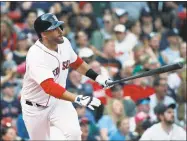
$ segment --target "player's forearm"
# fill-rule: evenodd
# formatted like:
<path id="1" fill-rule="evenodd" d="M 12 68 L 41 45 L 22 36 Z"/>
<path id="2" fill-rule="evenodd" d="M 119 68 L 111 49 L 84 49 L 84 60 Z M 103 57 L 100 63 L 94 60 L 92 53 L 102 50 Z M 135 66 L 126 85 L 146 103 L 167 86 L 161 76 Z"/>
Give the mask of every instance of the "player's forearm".
<path id="1" fill-rule="evenodd" d="M 98 74 L 93 70 L 91 69 L 87 63 L 83 62 L 79 68 L 76 70 L 83 75 L 84 75 L 95 81 L 96 81 L 96 79 L 99 74 Z"/>
<path id="2" fill-rule="evenodd" d="M 80 74 L 85 75 L 86 75 L 86 72 L 90 69 L 89 65 L 85 62 L 83 62 L 79 67 L 78 69 L 77 67 L 77 70 Z"/>
<path id="3" fill-rule="evenodd" d="M 97 76 L 98 76 L 98 74 L 90 68 L 88 64 L 85 62 L 79 57 L 77 57 L 77 60 L 73 63 L 70 64 L 70 67 L 74 69 L 80 73 L 81 74 L 86 76 L 95 81 Z"/>
<path id="4" fill-rule="evenodd" d="M 54 82 L 55 81 L 51 78 L 50 78 L 46 80 L 41 83 L 40 86 L 42 87 L 46 94 L 48 94 L 57 98 L 69 101 L 74 102 L 75 100 L 76 95 L 67 91 L 65 88 Z"/>
<path id="5" fill-rule="evenodd" d="M 74 94 L 66 90 L 63 94 L 62 93 L 61 99 L 68 101 L 74 102 L 76 98 L 77 95 Z"/>

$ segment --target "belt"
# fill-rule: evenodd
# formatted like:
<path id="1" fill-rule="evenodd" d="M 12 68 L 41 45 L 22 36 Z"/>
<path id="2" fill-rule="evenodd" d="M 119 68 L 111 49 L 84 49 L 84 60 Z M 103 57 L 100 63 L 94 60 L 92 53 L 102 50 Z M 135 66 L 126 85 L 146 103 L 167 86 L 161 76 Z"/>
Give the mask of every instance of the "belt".
<path id="1" fill-rule="evenodd" d="M 45 107 L 41 105 L 36 103 L 35 104 L 27 100 L 26 99 L 26 104 L 31 106 L 35 106 L 36 104 L 36 107 Z"/>

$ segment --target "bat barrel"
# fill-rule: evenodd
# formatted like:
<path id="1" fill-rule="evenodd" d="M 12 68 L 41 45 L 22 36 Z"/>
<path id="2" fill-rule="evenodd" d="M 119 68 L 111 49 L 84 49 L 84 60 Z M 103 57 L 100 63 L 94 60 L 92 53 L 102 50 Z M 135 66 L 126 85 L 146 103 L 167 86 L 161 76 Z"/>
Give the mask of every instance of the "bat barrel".
<path id="1" fill-rule="evenodd" d="M 185 65 L 181 62 L 177 63 L 171 65 L 167 65 L 159 68 L 144 72 L 140 74 L 133 76 L 128 77 L 126 78 L 122 78 L 124 79 L 114 81 L 110 83 L 108 83 L 109 86 L 114 85 L 118 83 L 134 79 L 148 76 L 159 74 L 175 70 L 183 68 L 183 65 Z"/>

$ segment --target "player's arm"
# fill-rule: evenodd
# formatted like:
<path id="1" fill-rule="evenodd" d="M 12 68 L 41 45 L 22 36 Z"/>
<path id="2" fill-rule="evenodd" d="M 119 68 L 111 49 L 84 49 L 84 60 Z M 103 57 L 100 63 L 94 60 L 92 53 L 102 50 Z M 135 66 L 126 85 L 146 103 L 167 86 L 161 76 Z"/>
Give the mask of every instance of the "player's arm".
<path id="1" fill-rule="evenodd" d="M 76 95 L 68 91 L 64 88 L 58 84 L 52 79 L 54 78 L 50 78 L 45 80 L 39 85 L 42 87 L 46 94 L 48 94 L 55 97 L 59 99 L 62 99 L 68 101 L 74 102 L 82 106 L 86 106 L 93 110 L 95 109 L 91 106 L 96 106 L 96 107 L 100 106 L 101 103 L 99 99 L 92 97 L 80 95 Z"/>
<path id="2" fill-rule="evenodd" d="M 80 74 L 84 75 L 97 82 L 101 85 L 106 88 L 108 87 L 107 82 L 111 82 L 113 80 L 111 80 L 108 78 L 107 78 L 104 76 L 97 73 L 92 69 L 91 69 L 89 65 L 79 57 L 77 57 L 77 59 L 74 63 L 70 64 L 70 67 L 74 69 L 80 73 Z"/>

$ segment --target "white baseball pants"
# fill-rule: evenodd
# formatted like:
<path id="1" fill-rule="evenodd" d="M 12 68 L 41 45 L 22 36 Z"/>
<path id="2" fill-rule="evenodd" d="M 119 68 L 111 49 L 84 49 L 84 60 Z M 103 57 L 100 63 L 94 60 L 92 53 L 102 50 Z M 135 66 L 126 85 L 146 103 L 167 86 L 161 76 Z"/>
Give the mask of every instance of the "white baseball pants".
<path id="1" fill-rule="evenodd" d="M 33 106 L 27 105 L 23 99 L 22 104 L 23 119 L 24 121 L 31 140 L 58 140 L 56 139 L 63 140 L 81 140 L 81 134 L 82 134 L 78 120 L 77 112 L 76 111 L 71 102 L 66 101 L 62 100 L 57 100 L 55 104 L 46 108 Z M 50 132 L 51 134 L 53 136 L 50 136 Z"/>

